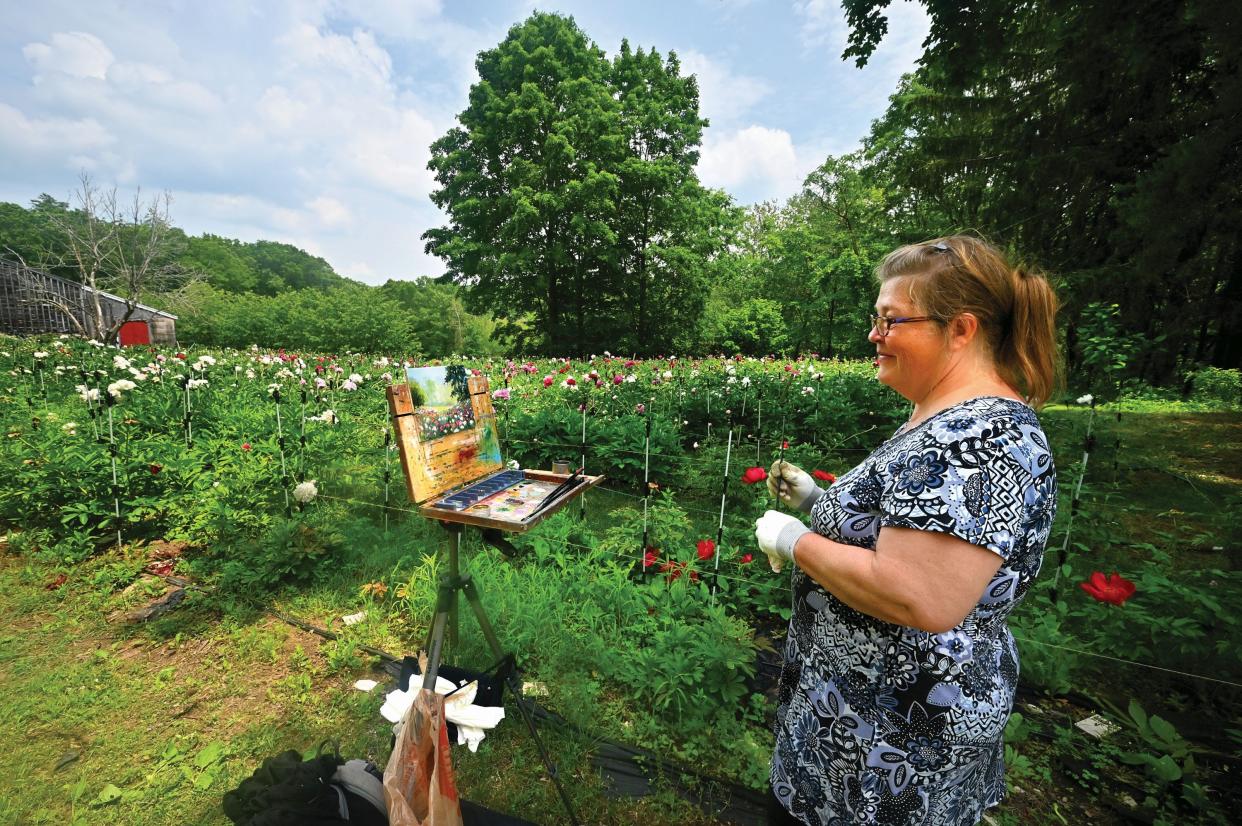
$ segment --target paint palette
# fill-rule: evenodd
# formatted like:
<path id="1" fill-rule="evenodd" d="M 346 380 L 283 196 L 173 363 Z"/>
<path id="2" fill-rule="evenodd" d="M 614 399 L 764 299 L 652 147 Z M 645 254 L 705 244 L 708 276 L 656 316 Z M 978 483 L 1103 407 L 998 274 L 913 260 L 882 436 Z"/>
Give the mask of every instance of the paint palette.
<path id="1" fill-rule="evenodd" d="M 433 507 L 457 511 L 465 510 L 479 502 L 511 487 L 524 480 L 526 476 L 519 470 L 505 470 L 484 479 L 433 503 Z"/>

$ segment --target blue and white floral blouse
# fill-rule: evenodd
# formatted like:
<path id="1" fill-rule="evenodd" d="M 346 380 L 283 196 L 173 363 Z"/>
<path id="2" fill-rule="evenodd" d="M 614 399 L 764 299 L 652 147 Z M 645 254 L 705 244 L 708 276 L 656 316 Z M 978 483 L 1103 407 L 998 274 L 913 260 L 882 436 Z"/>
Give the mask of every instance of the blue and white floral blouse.
<path id="1" fill-rule="evenodd" d="M 776 796 L 794 816 L 809 824 L 974 824 L 1003 797 L 1003 730 L 1010 712 L 1018 673 L 1017 651 L 1004 620 L 1037 576 L 1055 513 L 1057 486 L 1048 442 L 1032 409 L 1015 400 L 990 396 L 962 402 L 893 437 L 836 482 L 811 510 L 813 529 L 829 539 L 874 550 L 880 528 L 890 526 L 948 533 L 992 551 L 1005 560 L 976 605 L 957 628 L 938 635 L 885 622 L 847 607 L 798 568 L 793 573 L 793 607 L 779 687 L 775 749 L 769 778 Z"/>

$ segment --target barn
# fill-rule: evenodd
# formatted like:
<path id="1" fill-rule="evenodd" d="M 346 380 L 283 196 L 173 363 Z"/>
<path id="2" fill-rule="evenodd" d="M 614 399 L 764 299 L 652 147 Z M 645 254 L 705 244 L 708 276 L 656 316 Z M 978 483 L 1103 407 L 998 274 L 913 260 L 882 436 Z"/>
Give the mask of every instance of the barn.
<path id="1" fill-rule="evenodd" d="M 76 282 L 24 266 L 16 262 L 0 259 L 0 332 L 16 335 L 30 335 L 46 333 L 79 333 L 79 327 L 69 318 L 71 314 L 81 323 L 88 337 L 101 338 L 103 331 L 96 329 L 93 313 L 87 311 L 93 293 L 98 292 L 103 310 L 105 330 L 126 314 L 126 299 L 104 291 L 97 291 Z M 120 331 L 120 345 L 152 344 L 176 346 L 175 315 L 143 304 L 138 304 Z"/>

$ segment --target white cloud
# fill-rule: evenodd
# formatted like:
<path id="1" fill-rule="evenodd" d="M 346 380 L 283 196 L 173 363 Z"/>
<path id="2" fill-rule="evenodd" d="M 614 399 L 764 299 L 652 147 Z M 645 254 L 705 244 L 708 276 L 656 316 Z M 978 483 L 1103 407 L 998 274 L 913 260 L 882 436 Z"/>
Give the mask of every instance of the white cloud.
<path id="1" fill-rule="evenodd" d="M 317 219 L 322 227 L 336 227 L 348 225 L 353 219 L 348 208 L 337 199 L 322 195 L 306 203 L 306 207 Z"/>
<path id="2" fill-rule="evenodd" d="M 716 133 L 709 133 L 706 137 L 698 169 L 699 176 L 706 186 L 724 188 L 735 193 L 742 190 L 764 193 L 753 200 L 775 197 L 799 183 L 797 154 L 790 134 L 786 130 L 752 125 L 718 137 Z"/>
<path id="3" fill-rule="evenodd" d="M 81 153 L 104 149 L 116 143 L 116 137 L 94 118 L 30 117 L 21 111 L 4 103 L 0 103 L 0 122 L 5 125 L 0 131 L 0 146 L 6 149 L 5 155 L 12 159 L 30 155 L 54 156 L 64 153 Z"/>
<path id="4" fill-rule="evenodd" d="M 21 52 L 39 73 L 59 72 L 73 77 L 104 79 L 108 69 L 114 59 L 113 53 L 98 37 L 89 33 L 75 31 L 53 33 L 49 43 L 36 42 L 27 44 Z"/>
<path id="5" fill-rule="evenodd" d="M 746 113 L 771 92 L 771 87 L 761 79 L 735 73 L 727 66 L 697 51 L 691 49 L 679 53 L 683 74 L 693 74 L 697 78 L 700 94 L 700 113 L 714 125 L 723 126 L 746 118 Z"/>
<path id="6" fill-rule="evenodd" d="M 832 0 L 801 0 L 794 4 L 795 13 L 802 21 L 799 32 L 803 45 L 810 46 L 836 45 L 838 41 L 843 42 L 846 28 L 844 11 L 839 3 Z"/>

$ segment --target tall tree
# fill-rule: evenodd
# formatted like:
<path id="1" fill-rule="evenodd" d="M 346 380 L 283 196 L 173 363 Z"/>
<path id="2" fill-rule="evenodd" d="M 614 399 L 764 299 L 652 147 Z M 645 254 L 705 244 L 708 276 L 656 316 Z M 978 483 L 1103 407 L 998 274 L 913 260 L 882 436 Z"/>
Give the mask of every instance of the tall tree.
<path id="1" fill-rule="evenodd" d="M 681 75 L 677 56 L 623 46 L 611 64 L 570 18 L 538 13 L 511 30 L 505 41 L 477 58 L 480 80 L 470 91 L 470 105 L 459 117 L 459 125 L 433 144 L 431 164 L 440 186 L 432 199 L 449 214 L 449 225 L 426 232 L 427 250 L 448 260 L 451 278 L 468 287 L 473 308 L 490 310 L 518 344 L 557 352 L 666 351 L 694 341 L 708 272 L 727 242 L 731 213 L 726 195 L 703 189 L 694 172 L 705 121 L 698 114 L 697 81 Z"/>
<path id="2" fill-rule="evenodd" d="M 615 234 L 608 220 L 615 207 L 618 180 L 614 170 L 625 146 L 607 79 L 608 62 L 570 18 L 538 12 L 512 29 L 499 47 L 479 53 L 476 64 L 481 79 L 470 89 L 470 104 L 459 116 L 459 125 L 433 143 L 430 165 L 440 186 L 431 199 L 449 215 L 449 226 L 426 231 L 427 251 L 445 259 L 453 279 L 470 286 L 473 306 L 490 310 L 505 323 L 530 311 L 537 320 L 535 345 L 554 351 L 576 351 L 586 328 L 589 300 L 598 288 L 590 274 L 610 259 Z"/>
<path id="3" fill-rule="evenodd" d="M 615 219 L 616 243 L 615 265 L 620 269 L 618 297 L 624 298 L 612 315 L 620 323 L 614 339 L 622 352 L 648 352 L 662 348 L 682 348 L 692 340 L 703 308 L 712 259 L 725 248 L 733 210 L 723 194 L 702 187 L 695 172 L 704 127 L 709 123 L 699 115 L 698 81 L 692 76 L 682 76 L 678 57 L 672 52 L 663 60 L 657 51 L 633 50 L 625 39 L 612 65 L 612 82 L 620 107 L 621 126 L 626 138 L 626 150 L 617 170 L 619 189 Z"/>
<path id="4" fill-rule="evenodd" d="M 1069 342 L 1086 308 L 1099 300 L 1119 303 L 1124 328 L 1142 333 L 1146 345 L 1130 368 L 1147 379 L 1163 381 L 1203 360 L 1233 368 L 1242 363 L 1242 278 L 1237 227 L 1242 224 L 1242 36 L 1232 0 L 1138 0 L 1121 11 L 1108 4 L 1042 0 L 1017 5 L 999 0 L 923 0 L 932 20 L 919 70 L 905 81 L 867 143 L 872 157 L 892 181 L 895 204 L 931 204 L 949 218 L 949 229 L 974 227 L 1059 271 L 1067 307 Z M 846 54 L 864 63 L 886 32 L 886 0 L 844 0 L 852 34 Z"/>

